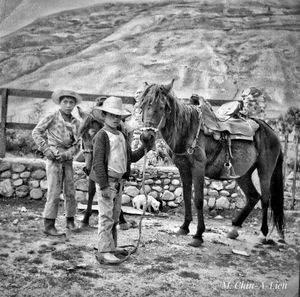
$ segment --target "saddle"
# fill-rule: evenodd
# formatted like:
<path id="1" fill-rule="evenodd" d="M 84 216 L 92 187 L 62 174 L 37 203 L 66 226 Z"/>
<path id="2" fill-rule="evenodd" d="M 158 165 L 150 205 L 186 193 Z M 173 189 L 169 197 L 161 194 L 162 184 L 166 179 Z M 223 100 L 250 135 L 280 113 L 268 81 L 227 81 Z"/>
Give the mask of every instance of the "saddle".
<path id="1" fill-rule="evenodd" d="M 222 133 L 227 134 L 230 139 L 241 139 L 253 141 L 253 137 L 259 126 L 253 119 L 247 118 L 241 113 L 242 105 L 241 101 L 234 101 L 227 103 L 223 104 L 215 113 L 212 108 L 208 102 L 204 102 L 201 106 L 202 115 L 204 120 L 204 133 L 206 134 L 213 135 L 215 139 L 219 139 Z"/>
<path id="2" fill-rule="evenodd" d="M 215 113 L 209 103 L 205 99 L 201 105 L 201 109 L 203 120 L 204 134 L 211 135 L 217 140 L 222 139 L 226 149 L 225 162 L 222 170 L 220 174 L 220 179 L 235 179 L 240 177 L 236 174 L 231 163 L 233 157 L 231 151 L 231 139 L 240 139 L 253 141 L 255 133 L 260 126 L 252 119 L 244 117 L 241 112 L 242 104 L 240 101 L 233 101 L 222 105 Z"/>

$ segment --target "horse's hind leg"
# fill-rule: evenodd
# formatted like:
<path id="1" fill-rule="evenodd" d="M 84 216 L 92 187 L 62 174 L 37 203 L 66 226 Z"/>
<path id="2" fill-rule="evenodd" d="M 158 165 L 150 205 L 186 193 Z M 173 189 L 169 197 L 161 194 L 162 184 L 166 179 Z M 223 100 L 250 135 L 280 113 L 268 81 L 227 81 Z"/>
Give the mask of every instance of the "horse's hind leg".
<path id="1" fill-rule="evenodd" d="M 260 198 L 260 194 L 257 191 L 251 179 L 252 170 L 245 175 L 241 177 L 237 180 L 238 184 L 246 196 L 246 203 L 244 207 L 233 220 L 232 223 L 233 227 L 229 233 L 227 235 L 228 238 L 234 239 L 238 237 L 238 227 L 242 227 L 242 225 L 245 220 L 253 209 L 256 204 Z"/>
<path id="2" fill-rule="evenodd" d="M 93 199 L 96 192 L 95 182 L 93 180 L 89 179 L 88 190 L 88 201 L 87 208 L 85 212 L 84 217 L 81 223 L 81 227 L 88 227 L 89 225 L 89 219 L 92 213 L 92 209 Z"/>

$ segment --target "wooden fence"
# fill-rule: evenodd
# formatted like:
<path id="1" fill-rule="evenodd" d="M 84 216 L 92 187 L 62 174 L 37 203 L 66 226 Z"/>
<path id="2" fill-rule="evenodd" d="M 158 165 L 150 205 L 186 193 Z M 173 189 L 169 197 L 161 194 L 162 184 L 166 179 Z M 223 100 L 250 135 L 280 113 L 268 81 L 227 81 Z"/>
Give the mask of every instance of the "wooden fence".
<path id="1" fill-rule="evenodd" d="M 9 88 L 0 88 L 1 96 L 1 112 L 0 135 L 0 158 L 5 157 L 6 149 L 6 129 L 13 129 L 32 130 L 36 124 L 31 123 L 27 123 L 7 122 L 7 113 L 10 96 L 20 97 L 20 100 L 25 97 L 26 98 L 32 98 L 51 99 L 52 91 L 34 90 L 19 89 Z M 103 96 L 107 97 L 112 96 L 116 96 L 114 95 L 108 95 L 92 94 L 80 93 L 84 101 L 94 101 L 96 97 Z M 134 97 L 126 96 L 122 96 L 116 95 L 118 97 L 122 98 L 124 104 L 134 104 L 135 102 Z M 208 101 L 214 106 L 219 106 L 229 101 L 227 100 L 208 99 Z M 189 100 L 184 98 L 183 98 L 185 100 Z"/>

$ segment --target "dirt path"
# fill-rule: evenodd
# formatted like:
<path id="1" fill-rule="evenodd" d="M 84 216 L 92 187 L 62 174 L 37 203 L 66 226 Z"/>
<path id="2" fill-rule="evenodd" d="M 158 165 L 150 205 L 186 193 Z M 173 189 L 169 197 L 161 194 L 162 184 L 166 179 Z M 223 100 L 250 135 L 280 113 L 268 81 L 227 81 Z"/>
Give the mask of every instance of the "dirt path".
<path id="1" fill-rule="evenodd" d="M 205 242 L 201 248 L 193 248 L 187 245 L 192 236 L 176 237 L 175 232 L 182 222 L 181 215 L 170 214 L 166 217 L 147 217 L 143 220 L 142 241 L 138 252 L 120 266 L 103 266 L 96 261 L 93 249 L 96 245 L 97 235 L 96 229 L 76 234 L 68 234 L 66 240 L 58 241 L 44 236 L 41 230 L 42 224 L 41 213 L 43 202 L 22 204 L 0 198 L 1 251 L 0 286 L 1 296 L 134 296 L 244 296 L 295 296 L 297 285 L 298 263 L 296 259 L 300 238 L 294 216 L 288 216 L 287 245 L 272 244 L 260 245 L 257 234 L 259 229 L 257 215 L 251 217 L 237 240 L 226 239 L 226 232 L 230 227 L 229 219 L 218 220 L 206 217 L 206 232 L 204 238 Z M 138 228 L 125 231 L 119 230 L 119 244 L 135 244 L 138 237 Z M 248 253 L 249 257 L 233 254 L 232 249 L 242 250 Z M 63 214 L 60 214 L 57 226 L 62 229 L 64 225 Z M 195 232 L 195 221 L 191 226 L 191 234 Z M 138 222 L 139 217 L 126 217 Z M 92 219 L 97 220 L 96 213 Z"/>

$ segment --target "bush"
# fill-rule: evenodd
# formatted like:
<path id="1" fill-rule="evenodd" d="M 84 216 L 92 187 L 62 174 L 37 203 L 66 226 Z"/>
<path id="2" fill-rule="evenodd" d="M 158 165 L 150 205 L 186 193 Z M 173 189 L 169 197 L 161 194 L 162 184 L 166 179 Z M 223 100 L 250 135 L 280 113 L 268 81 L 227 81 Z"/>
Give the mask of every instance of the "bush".
<path id="1" fill-rule="evenodd" d="M 29 154 L 35 154 L 37 150 L 37 147 L 31 135 L 31 131 L 29 130 L 24 130 L 17 129 L 13 130 L 7 130 L 7 151 L 9 152 L 13 152 L 17 155 L 19 156 L 23 156 Z"/>

